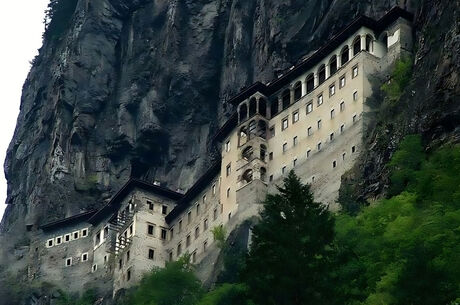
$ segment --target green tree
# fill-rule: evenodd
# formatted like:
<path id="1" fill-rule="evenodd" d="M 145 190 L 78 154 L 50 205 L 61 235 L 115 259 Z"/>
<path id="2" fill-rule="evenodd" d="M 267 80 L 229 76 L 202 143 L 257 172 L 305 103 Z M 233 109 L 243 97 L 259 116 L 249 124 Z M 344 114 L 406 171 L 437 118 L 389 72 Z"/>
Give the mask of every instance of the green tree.
<path id="1" fill-rule="evenodd" d="M 249 291 L 247 286 L 243 284 L 229 284 L 227 283 L 222 285 L 207 293 L 203 298 L 197 305 L 249 305 L 254 304 L 249 299 Z"/>
<path id="2" fill-rule="evenodd" d="M 190 257 L 186 255 L 177 261 L 167 263 L 165 268 L 152 270 L 152 273 L 143 278 L 139 286 L 132 294 L 129 301 L 126 303 L 133 305 L 194 305 L 199 301 L 203 293 L 201 283 L 194 273 L 193 267 L 190 262 Z"/>
<path id="3" fill-rule="evenodd" d="M 284 180 L 284 186 L 278 188 L 279 194 L 267 195 L 261 215 L 261 220 L 253 229 L 253 243 L 248 257 L 245 278 L 255 302 L 259 304 L 331 304 L 333 284 L 328 281 L 333 253 L 332 243 L 334 235 L 334 219 L 325 206 L 314 201 L 310 186 L 302 184 L 292 170 Z"/>

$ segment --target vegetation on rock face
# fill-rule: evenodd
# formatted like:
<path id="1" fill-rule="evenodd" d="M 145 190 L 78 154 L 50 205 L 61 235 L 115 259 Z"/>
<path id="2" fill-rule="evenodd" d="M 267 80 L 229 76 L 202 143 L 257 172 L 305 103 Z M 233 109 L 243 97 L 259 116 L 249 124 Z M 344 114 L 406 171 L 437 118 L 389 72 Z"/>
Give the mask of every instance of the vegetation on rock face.
<path id="1" fill-rule="evenodd" d="M 50 2 L 45 13 L 45 31 L 43 37 L 46 39 L 58 39 L 69 27 L 71 23 L 72 16 L 75 10 L 78 0 L 50 0 Z"/>

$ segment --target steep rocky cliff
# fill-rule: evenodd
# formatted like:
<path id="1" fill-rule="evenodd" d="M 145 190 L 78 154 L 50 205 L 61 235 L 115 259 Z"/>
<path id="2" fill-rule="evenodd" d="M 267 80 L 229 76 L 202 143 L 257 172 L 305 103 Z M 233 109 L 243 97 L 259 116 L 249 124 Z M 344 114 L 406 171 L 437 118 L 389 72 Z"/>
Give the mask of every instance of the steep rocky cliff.
<path id="1" fill-rule="evenodd" d="M 5 168 L 8 184 L 8 207 L 2 222 L 3 235 L 0 265 L 23 266 L 21 246 L 27 244 L 23 237 L 45 222 L 78 213 L 82 210 L 100 206 L 131 176 L 160 181 L 172 189 L 187 189 L 209 164 L 215 152 L 209 141 L 219 126 L 233 110 L 224 100 L 255 80 L 267 81 L 272 79 L 276 71 L 290 67 L 303 55 L 316 49 L 357 15 L 361 13 L 378 18 L 394 5 L 404 6 L 416 13 L 417 52 L 412 95 L 399 125 L 397 136 L 412 131 L 423 131 L 435 138 L 458 127 L 458 99 L 459 31 L 458 1 L 439 0 L 423 1 L 373 0 L 345 1 L 327 0 L 182 0 L 77 0 L 75 9 L 69 14 L 70 22 L 59 34 L 46 37 L 23 88 L 20 113 L 15 133 L 7 153 Z M 371 174 L 382 168 L 391 151 L 377 150 L 364 164 L 377 166 L 362 171 Z M 394 143 L 395 138 L 387 136 L 384 143 Z M 380 177 L 371 175 L 377 184 Z M 381 140 L 371 136 L 370 142 Z"/>

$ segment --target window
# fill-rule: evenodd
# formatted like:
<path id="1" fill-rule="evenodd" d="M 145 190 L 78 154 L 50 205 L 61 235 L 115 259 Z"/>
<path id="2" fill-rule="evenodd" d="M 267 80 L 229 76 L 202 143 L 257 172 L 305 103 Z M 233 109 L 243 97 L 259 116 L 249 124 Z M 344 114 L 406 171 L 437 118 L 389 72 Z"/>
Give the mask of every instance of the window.
<path id="1" fill-rule="evenodd" d="M 342 113 L 345 109 L 345 103 L 343 100 L 340 104 L 340 110 Z"/>
<path id="2" fill-rule="evenodd" d="M 108 237 L 109 233 L 109 228 L 110 227 L 106 226 L 104 228 L 104 239 Z"/>
<path id="3" fill-rule="evenodd" d="M 231 163 L 229 163 L 226 167 L 226 176 L 229 176 L 231 172 Z"/>
<path id="4" fill-rule="evenodd" d="M 65 265 L 66 266 L 71 266 L 72 264 L 72 258 L 66 258 Z"/>
<path id="5" fill-rule="evenodd" d="M 153 260 L 154 260 L 154 250 L 152 249 L 148 249 L 148 259 Z"/>
<path id="6" fill-rule="evenodd" d="M 288 128 L 288 119 L 287 117 L 283 119 L 282 122 L 282 130 L 284 130 Z"/>
<path id="7" fill-rule="evenodd" d="M 180 242 L 177 247 L 177 256 L 180 256 L 182 252 L 182 247 Z"/>
<path id="8" fill-rule="evenodd" d="M 168 211 L 168 207 L 166 205 L 162 205 L 162 214 L 165 215 L 166 215 Z"/>
<path id="9" fill-rule="evenodd" d="M 297 159 L 296 157 L 293 161 L 293 166 L 294 168 L 297 164 Z"/>
<path id="10" fill-rule="evenodd" d="M 228 188 L 226 193 L 226 197 L 229 198 L 230 192 L 230 188 Z"/>
<path id="11" fill-rule="evenodd" d="M 273 160 L 273 152 L 270 152 L 269 155 L 269 160 Z"/>
<path id="12" fill-rule="evenodd" d="M 130 251 L 128 250 L 126 254 L 126 261 L 127 263 L 130 259 Z"/>
<path id="13" fill-rule="evenodd" d="M 334 138 L 334 133 L 331 133 L 330 136 L 330 140 L 331 142 Z"/>
<path id="14" fill-rule="evenodd" d="M 319 96 L 318 94 L 317 102 L 318 107 L 319 106 L 323 104 L 323 95 L 321 94 Z"/>
<path id="15" fill-rule="evenodd" d="M 270 182 L 273 181 L 273 175 L 271 175 L 270 174 L 269 179 Z"/>
<path id="16" fill-rule="evenodd" d="M 190 210 L 187 215 L 187 220 L 188 224 L 190 224 L 192 220 L 192 214 Z"/>
<path id="17" fill-rule="evenodd" d="M 203 223 L 203 229 L 205 232 L 208 228 L 208 219 L 205 219 Z"/>
<path id="18" fill-rule="evenodd" d="M 202 197 L 202 202 L 205 203 L 207 199 L 207 197 L 208 196 L 204 195 Z"/>
<path id="19" fill-rule="evenodd" d="M 284 143 L 282 147 L 282 149 L 283 153 L 287 151 L 287 143 Z"/>
<path id="20" fill-rule="evenodd" d="M 77 232 L 73 232 L 73 239 L 75 240 L 79 238 L 79 231 L 75 231 Z"/>
<path id="21" fill-rule="evenodd" d="M 332 167 L 335 168 L 336 168 L 336 163 L 335 159 L 332 163 Z"/>
<path id="22" fill-rule="evenodd" d="M 320 120 L 318 120 L 317 123 L 317 128 L 320 129 L 321 129 L 322 125 L 322 121 Z"/>
<path id="23" fill-rule="evenodd" d="M 82 229 L 81 234 L 82 237 L 86 237 L 88 234 L 88 229 Z"/>
<path id="24" fill-rule="evenodd" d="M 296 101 L 300 99 L 302 95 L 302 83 L 299 81 L 295 83 L 294 88 L 294 100 Z"/>
<path id="25" fill-rule="evenodd" d="M 345 75 L 344 75 L 340 78 L 339 87 L 340 88 L 341 88 L 345 87 L 346 81 Z"/>
<path id="26" fill-rule="evenodd" d="M 171 262 L 173 259 L 173 254 L 172 250 L 168 253 L 169 261 Z"/>
<path id="27" fill-rule="evenodd" d="M 66 234 L 64 237 L 64 242 L 69 242 L 70 240 L 71 235 L 70 234 Z"/>
<path id="28" fill-rule="evenodd" d="M 345 151 L 342 155 L 342 160 L 345 160 L 346 155 Z"/>
<path id="29" fill-rule="evenodd" d="M 183 231 L 182 230 L 182 225 L 183 221 L 181 219 L 179 222 L 179 232 Z"/>
<path id="30" fill-rule="evenodd" d="M 352 70 L 352 78 L 354 78 L 358 76 L 358 67 L 357 65 L 353 67 Z"/>
<path id="31" fill-rule="evenodd" d="M 104 263 L 107 263 L 108 259 L 108 257 L 106 254 L 104 257 Z"/>
<path id="32" fill-rule="evenodd" d="M 149 210 L 153 210 L 152 211 L 154 210 L 154 206 L 153 202 L 149 201 L 147 201 L 148 207 L 149 205 Z"/>
<path id="33" fill-rule="evenodd" d="M 161 231 L 161 238 L 162 240 L 166 240 L 167 238 L 167 230 L 162 228 Z"/>
<path id="34" fill-rule="evenodd" d="M 330 97 L 334 95 L 335 93 L 335 84 L 334 84 L 330 86 L 329 89 L 329 95 Z"/>
<path id="35" fill-rule="evenodd" d="M 230 141 L 227 141 L 225 144 L 225 151 L 228 152 L 230 151 L 231 146 L 230 145 Z"/>
<path id="36" fill-rule="evenodd" d="M 189 247 L 191 243 L 191 238 L 190 233 L 188 236 L 187 234 L 186 241 L 186 247 Z"/>
<path id="37" fill-rule="evenodd" d="M 148 224 L 147 227 L 147 234 L 153 236 L 154 234 L 154 225 L 150 224 Z"/>
<path id="38" fill-rule="evenodd" d="M 207 249 L 208 241 L 205 241 L 203 244 L 203 251 L 204 253 Z"/>
<path id="39" fill-rule="evenodd" d="M 48 239 L 47 242 L 47 247 L 53 247 L 54 243 L 54 239 Z"/>
<path id="40" fill-rule="evenodd" d="M 283 175 L 285 174 L 286 170 L 286 166 L 283 166 L 282 169 L 282 171 L 281 171 Z"/>
<path id="41" fill-rule="evenodd" d="M 128 269 L 127 272 L 127 281 L 130 281 L 131 277 L 131 269 Z"/>
<path id="42" fill-rule="evenodd" d="M 316 182 L 315 181 L 315 176 L 312 176 L 312 183 Z"/>
<path id="43" fill-rule="evenodd" d="M 275 135 L 275 126 L 271 126 L 269 129 L 269 134 L 270 138 L 274 137 Z"/>
<path id="44" fill-rule="evenodd" d="M 309 158 L 311 155 L 311 149 L 308 149 L 306 154 L 306 158 Z"/>
<path id="45" fill-rule="evenodd" d="M 358 100 L 358 93 L 359 92 L 355 91 L 353 93 L 353 100 L 356 101 Z"/>
<path id="46" fill-rule="evenodd" d="M 92 265 L 92 271 L 93 273 L 97 271 L 97 264 L 93 264 L 95 265 Z"/>
<path id="47" fill-rule="evenodd" d="M 192 254 L 191 259 L 192 263 L 196 263 L 196 252 L 195 250 Z"/>
<path id="48" fill-rule="evenodd" d="M 195 239 L 197 239 L 199 237 L 200 233 L 199 227 L 196 227 L 195 230 Z"/>
<path id="49" fill-rule="evenodd" d="M 342 124 L 340 128 L 340 133 L 343 133 L 344 131 L 344 124 Z"/>
<path id="50" fill-rule="evenodd" d="M 98 231 L 95 236 L 94 242 L 94 246 L 96 246 L 100 244 L 101 242 L 101 231 Z"/>
<path id="51" fill-rule="evenodd" d="M 355 147 L 355 146 L 352 146 L 352 150 L 351 150 L 353 154 L 356 150 Z"/>
<path id="52" fill-rule="evenodd" d="M 330 112 L 330 116 L 332 120 L 333 119 L 335 115 L 335 111 L 333 108 Z"/>
<path id="53" fill-rule="evenodd" d="M 312 135 L 312 127 L 308 127 L 307 131 L 307 135 L 310 136 Z"/>
<path id="54" fill-rule="evenodd" d="M 293 139 L 293 146 L 295 147 L 297 145 L 298 141 L 298 137 L 296 135 Z"/>
<path id="55" fill-rule="evenodd" d="M 199 215 L 200 211 L 200 206 L 199 202 L 196 206 L 196 214 Z"/>
<path id="56" fill-rule="evenodd" d="M 321 143 L 320 141 L 317 145 L 317 148 L 319 152 L 321 149 Z"/>
<path id="57" fill-rule="evenodd" d="M 129 233 L 132 237 L 133 233 L 133 225 L 130 225 L 129 229 Z"/>
<path id="58" fill-rule="evenodd" d="M 56 236 L 55 243 L 56 245 L 60 245 L 62 242 L 62 236 L 58 236 L 57 238 Z"/>
<path id="59" fill-rule="evenodd" d="M 313 108 L 313 103 L 311 102 L 309 102 L 306 107 L 306 113 L 308 114 L 312 112 Z"/>
<path id="60" fill-rule="evenodd" d="M 299 112 L 298 110 L 294 112 L 293 115 L 293 123 L 296 123 L 299 119 Z"/>
<path id="61" fill-rule="evenodd" d="M 354 114 L 352 120 L 354 124 L 357 120 L 357 116 L 358 115 Z"/>
<path id="62" fill-rule="evenodd" d="M 212 187 L 212 194 L 215 195 L 216 193 L 216 184 L 213 184 Z"/>
<path id="63" fill-rule="evenodd" d="M 216 207 L 213 212 L 213 220 L 215 221 L 216 220 L 218 215 L 218 211 Z"/>
<path id="64" fill-rule="evenodd" d="M 170 231 L 170 240 L 172 240 L 174 236 L 174 228 L 171 228 Z"/>

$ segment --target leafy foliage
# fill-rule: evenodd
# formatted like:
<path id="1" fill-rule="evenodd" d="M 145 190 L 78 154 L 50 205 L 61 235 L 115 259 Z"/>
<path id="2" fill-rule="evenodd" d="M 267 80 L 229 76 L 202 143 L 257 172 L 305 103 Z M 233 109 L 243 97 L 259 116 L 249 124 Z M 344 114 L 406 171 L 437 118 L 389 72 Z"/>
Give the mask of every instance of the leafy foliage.
<path id="1" fill-rule="evenodd" d="M 59 305 L 93 305 L 97 298 L 96 294 L 97 295 L 95 290 L 91 289 L 86 291 L 85 291 L 81 297 L 77 297 L 66 294 L 64 291 L 60 290 L 59 291 L 60 296 L 57 300 L 56 304 Z"/>
<path id="2" fill-rule="evenodd" d="M 44 38 L 49 39 L 57 39 L 69 28 L 71 19 L 76 7 L 78 0 L 50 0 L 47 9 L 45 13 L 45 21 L 44 19 L 45 27 Z"/>
<path id="3" fill-rule="evenodd" d="M 328 304 L 327 300 L 332 297 L 332 285 L 328 282 L 331 256 L 333 255 L 332 244 L 334 233 L 334 219 L 325 206 L 315 202 L 309 185 L 303 185 L 292 170 L 284 181 L 284 186 L 279 188 L 279 194 L 267 195 L 264 205 L 264 210 L 261 214 L 261 221 L 253 228 L 253 242 L 248 258 L 245 279 L 257 304 Z"/>
<path id="4" fill-rule="evenodd" d="M 399 100 L 404 90 L 409 83 L 412 74 L 413 62 L 412 58 L 408 57 L 404 57 L 396 61 L 394 69 L 391 76 L 391 80 L 386 84 L 382 85 L 381 89 L 386 93 L 386 96 L 390 103 L 394 103 Z"/>
<path id="5" fill-rule="evenodd" d="M 255 304 L 249 300 L 249 290 L 247 286 L 243 284 L 224 284 L 220 286 L 206 294 L 203 298 L 197 305 L 250 305 Z"/>
<path id="6" fill-rule="evenodd" d="M 210 231 L 213 233 L 213 237 L 217 244 L 220 249 L 223 249 L 225 245 L 226 232 L 225 228 L 221 225 L 215 227 Z"/>

